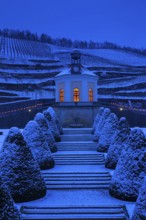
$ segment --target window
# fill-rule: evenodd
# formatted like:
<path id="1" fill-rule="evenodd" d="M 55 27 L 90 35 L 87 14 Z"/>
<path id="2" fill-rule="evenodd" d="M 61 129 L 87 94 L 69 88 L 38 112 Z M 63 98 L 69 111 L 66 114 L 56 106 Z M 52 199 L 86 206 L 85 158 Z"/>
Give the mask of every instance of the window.
<path id="1" fill-rule="evenodd" d="M 80 100 L 80 96 L 79 98 L 80 93 L 79 95 L 79 89 L 77 88 L 75 88 L 73 92 L 74 100 L 74 102 L 79 102 Z"/>
<path id="2" fill-rule="evenodd" d="M 91 89 L 90 88 L 88 93 L 89 97 L 89 101 L 92 102 L 93 102 L 93 90 Z"/>
<path id="3" fill-rule="evenodd" d="M 60 102 L 64 102 L 64 90 L 62 89 L 60 89 Z"/>

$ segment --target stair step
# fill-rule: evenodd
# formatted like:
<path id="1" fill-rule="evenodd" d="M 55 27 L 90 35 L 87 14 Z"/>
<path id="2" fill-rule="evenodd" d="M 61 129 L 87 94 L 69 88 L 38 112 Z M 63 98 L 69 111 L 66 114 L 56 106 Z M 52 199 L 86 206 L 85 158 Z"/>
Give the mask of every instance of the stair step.
<path id="1" fill-rule="evenodd" d="M 76 135 L 78 134 L 75 135 L 69 134 L 67 135 L 62 135 L 61 140 L 64 141 L 91 141 L 93 138 L 91 134 L 83 134 L 85 135 L 80 134 Z"/>
<path id="2" fill-rule="evenodd" d="M 67 129 L 63 129 L 63 131 L 65 135 L 68 134 L 91 134 L 92 130 L 91 128 L 77 129 L 71 128 L 73 129 L 69 128 L 65 128 Z"/>
<path id="3" fill-rule="evenodd" d="M 108 206 L 104 205 L 104 206 L 69 206 L 43 207 L 39 207 L 23 206 L 21 207 L 22 219 L 25 220 L 46 220 L 50 219 L 55 220 L 82 220 L 86 219 L 91 220 L 105 220 L 109 219 L 113 220 L 117 220 L 119 219 L 124 220 L 128 219 L 128 218 L 125 206 Z"/>

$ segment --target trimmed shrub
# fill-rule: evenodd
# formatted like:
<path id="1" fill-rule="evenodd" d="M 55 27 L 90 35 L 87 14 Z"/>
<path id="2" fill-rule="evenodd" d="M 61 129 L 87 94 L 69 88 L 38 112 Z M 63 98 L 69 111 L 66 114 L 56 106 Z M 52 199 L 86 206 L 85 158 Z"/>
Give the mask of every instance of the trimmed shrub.
<path id="1" fill-rule="evenodd" d="M 34 157 L 37 161 L 41 169 L 48 169 L 54 167 L 55 162 L 51 154 L 50 148 L 49 148 L 45 138 L 45 136 L 42 132 L 39 126 L 36 121 L 29 121 L 25 127 L 23 131 L 23 135 L 25 140 L 27 144 L 30 148 Z"/>
<path id="2" fill-rule="evenodd" d="M 98 142 L 100 135 L 105 124 L 111 112 L 109 108 L 105 108 L 101 116 L 100 117 L 99 121 L 96 127 L 93 138 L 93 141 Z"/>
<path id="3" fill-rule="evenodd" d="M 56 124 L 59 131 L 61 135 L 63 134 L 63 130 L 58 118 L 56 114 L 56 113 L 52 107 L 50 107 L 46 110 L 49 111 L 53 119 Z"/>
<path id="4" fill-rule="evenodd" d="M 7 187 L 10 189 L 10 192 L 15 202 L 22 202 L 29 201 L 41 198 L 41 197 L 45 196 L 46 192 L 46 186 L 39 167 L 24 139 L 19 129 L 15 127 L 14 127 L 10 129 L 8 134 L 3 144 L 0 154 L 0 162 L 1 160 L 0 166 L 1 174 Z"/>
<path id="5" fill-rule="evenodd" d="M 14 204 L 14 202 L 9 192 L 8 187 L 7 189 L 1 178 L 0 176 L 0 219 L 3 220 L 21 220 L 20 214 Z"/>
<path id="6" fill-rule="evenodd" d="M 98 125 L 100 118 L 104 110 L 104 107 L 100 107 L 98 110 L 96 117 L 95 117 L 92 129 L 92 133 L 93 135 L 96 129 L 97 124 Z"/>
<path id="7" fill-rule="evenodd" d="M 121 117 L 123 118 L 120 118 L 118 126 L 118 130 L 113 140 L 110 145 L 108 150 L 106 159 L 105 163 L 105 167 L 114 169 L 116 166 L 119 158 L 121 154 L 121 152 L 128 140 L 130 133 L 130 127 L 125 117 Z"/>
<path id="8" fill-rule="evenodd" d="M 111 182 L 110 186 L 109 191 L 112 196 L 123 200 L 134 201 L 136 200 L 138 195 L 139 189 L 141 186 L 143 179 L 146 174 L 146 145 L 144 133 L 140 129 L 136 128 L 131 131 L 129 138 L 128 144 L 123 149 L 120 157 L 118 162 L 113 176 Z"/>
<path id="9" fill-rule="evenodd" d="M 146 177 L 145 177 L 141 188 L 140 189 L 138 197 L 136 203 L 133 215 L 132 220 L 142 220 L 146 219 Z"/>
<path id="10" fill-rule="evenodd" d="M 53 119 L 49 111 L 47 111 L 47 110 L 43 112 L 45 117 L 48 124 L 48 126 L 52 133 L 55 139 L 55 141 L 59 142 L 60 140 L 61 142 L 61 137 L 58 129 L 56 124 Z"/>
<path id="11" fill-rule="evenodd" d="M 118 119 L 116 115 L 114 113 L 110 113 L 110 114 L 102 130 L 100 135 L 98 144 L 97 145 L 97 151 L 102 152 L 107 152 L 108 149 L 113 139 L 114 136 L 115 138 L 115 132 L 117 132 L 118 123 Z"/>
<path id="12" fill-rule="evenodd" d="M 47 143 L 52 153 L 53 152 L 57 152 L 57 146 L 53 135 L 51 131 L 48 126 L 48 124 L 45 118 L 44 114 L 40 113 L 37 113 L 34 119 L 38 124 L 41 129 L 41 130 L 45 136 Z"/>

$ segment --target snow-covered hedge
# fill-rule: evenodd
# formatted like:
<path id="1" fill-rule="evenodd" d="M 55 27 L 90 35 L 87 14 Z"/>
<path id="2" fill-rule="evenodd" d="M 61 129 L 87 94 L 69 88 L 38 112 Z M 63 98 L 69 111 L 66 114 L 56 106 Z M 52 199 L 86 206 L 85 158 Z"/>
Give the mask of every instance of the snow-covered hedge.
<path id="1" fill-rule="evenodd" d="M 92 133 L 93 135 L 96 129 L 96 127 L 104 110 L 104 107 L 100 107 L 98 110 L 96 117 L 95 117 L 92 129 Z"/>
<path id="2" fill-rule="evenodd" d="M 136 128 L 131 131 L 129 138 L 128 144 L 123 149 L 121 155 L 119 159 L 113 176 L 111 182 L 109 190 L 110 194 L 114 197 L 125 200 L 134 201 L 137 199 L 138 193 L 140 188 L 142 184 L 143 179 L 146 174 L 146 143 L 144 134 L 141 129 Z"/>
<path id="3" fill-rule="evenodd" d="M 51 151 L 51 152 L 55 152 L 57 151 L 57 147 L 54 136 L 53 136 L 52 132 L 48 126 L 48 124 L 45 118 L 44 114 L 40 113 L 37 113 L 34 118 L 34 119 L 38 124 L 40 126 L 41 130 L 45 136 L 47 143 Z"/>
<path id="4" fill-rule="evenodd" d="M 29 201 L 43 197 L 46 193 L 46 186 L 39 167 L 30 150 L 25 141 L 21 132 L 18 128 L 14 127 L 10 129 L 8 134 L 2 146 L 2 148 L 0 154 L 0 165 L 1 175 L 6 185 L 10 190 L 10 192 L 15 202 L 22 202 Z"/>
<path id="5" fill-rule="evenodd" d="M 125 117 L 121 117 L 123 118 L 120 118 L 118 126 L 118 130 L 113 140 L 110 145 L 108 150 L 106 159 L 105 163 L 105 167 L 114 169 L 116 166 L 119 158 L 121 154 L 121 152 L 128 140 L 130 133 L 130 127 Z"/>
<path id="6" fill-rule="evenodd" d="M 14 204 L 14 202 L 12 198 L 8 189 L 5 185 L 0 176 L 0 219 L 3 220 L 21 220 L 20 214 Z"/>
<path id="7" fill-rule="evenodd" d="M 102 128 L 98 143 L 97 144 L 97 151 L 102 152 L 107 152 L 108 149 L 112 141 L 114 136 L 117 131 L 118 125 L 118 120 L 117 116 L 113 113 L 110 113 L 110 114 L 104 125 L 103 130 Z"/>
<path id="8" fill-rule="evenodd" d="M 103 112 L 99 118 L 99 121 L 97 125 L 96 126 L 95 133 L 94 131 L 93 141 L 98 142 L 101 132 L 109 116 L 111 112 L 109 108 L 105 108 L 103 111 Z"/>
<path id="9" fill-rule="evenodd" d="M 56 113 L 52 107 L 50 107 L 46 110 L 49 111 L 51 115 L 57 126 L 60 133 L 61 134 L 63 134 L 63 130 L 59 120 L 56 114 Z"/>
<path id="10" fill-rule="evenodd" d="M 36 121 L 29 121 L 25 127 L 23 131 L 23 135 L 25 140 L 27 144 L 30 148 L 34 157 L 37 161 L 41 169 L 48 169 L 54 167 L 55 162 L 51 154 L 50 148 L 49 148 L 47 143 L 46 140 L 45 136 L 42 132 L 40 127 L 39 126 Z"/>
<path id="11" fill-rule="evenodd" d="M 146 176 L 145 176 L 142 186 L 140 189 L 139 194 L 137 199 L 136 204 L 133 215 L 132 220 L 145 220 L 146 218 Z"/>
<path id="12" fill-rule="evenodd" d="M 49 111 L 48 112 L 47 110 L 43 112 L 45 117 L 48 124 L 49 129 L 50 129 L 53 134 L 54 137 L 57 142 L 61 141 L 61 137 L 58 129 L 56 124 L 53 119 Z"/>

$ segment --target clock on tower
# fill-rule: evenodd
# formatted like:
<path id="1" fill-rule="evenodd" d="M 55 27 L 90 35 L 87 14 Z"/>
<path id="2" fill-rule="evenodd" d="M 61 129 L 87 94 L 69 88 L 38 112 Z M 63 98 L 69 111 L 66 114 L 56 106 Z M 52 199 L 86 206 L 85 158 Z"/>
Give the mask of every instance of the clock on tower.
<path id="1" fill-rule="evenodd" d="M 71 74 L 81 74 L 81 55 L 80 51 L 76 50 L 74 50 L 71 54 Z"/>

